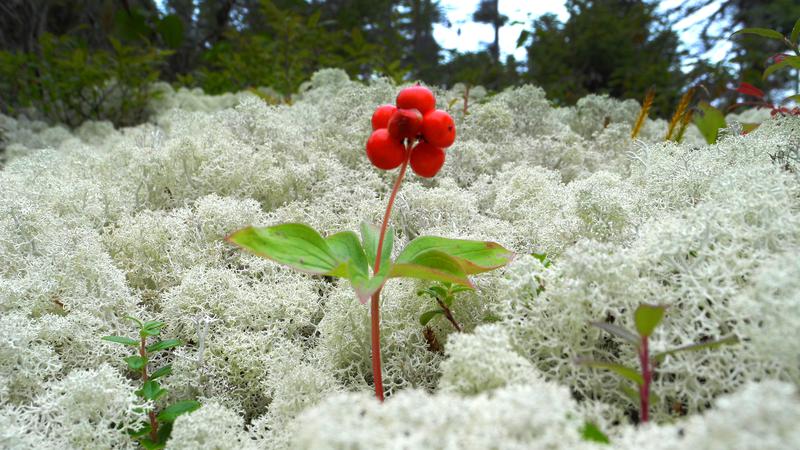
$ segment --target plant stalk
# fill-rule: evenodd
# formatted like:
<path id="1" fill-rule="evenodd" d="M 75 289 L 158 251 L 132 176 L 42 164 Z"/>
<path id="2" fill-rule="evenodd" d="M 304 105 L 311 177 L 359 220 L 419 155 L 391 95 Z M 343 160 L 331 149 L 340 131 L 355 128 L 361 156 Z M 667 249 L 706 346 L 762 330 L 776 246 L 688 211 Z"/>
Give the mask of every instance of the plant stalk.
<path id="1" fill-rule="evenodd" d="M 461 327 L 455 319 L 451 311 L 447 306 L 440 298 L 436 297 L 437 303 L 444 312 L 445 317 L 453 326 L 459 333 L 463 331 Z"/>
<path id="2" fill-rule="evenodd" d="M 149 419 L 151 428 L 150 433 L 150 439 L 154 442 L 158 442 L 158 423 L 156 419 L 155 411 L 152 410 L 148 412 Z M 140 347 L 139 351 L 142 358 L 146 358 L 146 337 L 141 337 L 140 343 Z M 143 385 L 148 381 L 147 364 L 146 362 L 142 368 L 142 373 L 141 371 Z"/>
<path id="3" fill-rule="evenodd" d="M 652 377 L 652 371 L 651 371 L 647 336 L 641 336 L 641 347 L 639 353 L 643 382 L 639 388 L 640 400 L 640 423 L 644 423 L 648 422 L 649 418 L 650 388 Z"/>
<path id="4" fill-rule="evenodd" d="M 380 344 L 380 326 L 379 307 L 381 288 L 372 295 L 370 307 L 371 315 L 371 334 L 372 366 L 376 397 L 380 402 L 384 402 L 384 393 L 382 379 Z M 399 190 L 409 162 L 410 154 L 410 146 L 407 146 L 405 159 L 393 187 L 382 222 L 376 254 L 376 259 L 374 265 L 374 274 L 379 273 L 385 235 L 387 230 L 392 208 L 397 194 Z"/>

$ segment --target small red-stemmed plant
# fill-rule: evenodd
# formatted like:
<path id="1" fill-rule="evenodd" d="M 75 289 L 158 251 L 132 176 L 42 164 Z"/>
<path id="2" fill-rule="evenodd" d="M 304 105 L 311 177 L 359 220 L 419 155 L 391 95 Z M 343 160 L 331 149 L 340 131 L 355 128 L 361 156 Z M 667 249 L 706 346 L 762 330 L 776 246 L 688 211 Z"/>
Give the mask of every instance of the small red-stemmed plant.
<path id="1" fill-rule="evenodd" d="M 463 292 L 470 289 L 464 286 L 457 285 L 448 282 L 438 283 L 418 291 L 416 295 L 423 296 L 430 296 L 436 303 L 437 308 L 426 311 L 419 317 L 420 325 L 425 326 L 432 320 L 441 316 L 448 320 L 456 331 L 461 332 L 463 331 L 462 327 L 456 320 L 451 310 L 457 293 Z"/>
<path id="2" fill-rule="evenodd" d="M 362 222 L 360 240 L 354 232 L 346 231 L 323 237 L 308 225 L 291 223 L 265 227 L 248 227 L 237 231 L 225 238 L 230 242 L 253 253 L 309 274 L 345 278 L 351 283 L 359 300 L 363 303 L 370 299 L 372 367 L 376 398 L 383 402 L 384 396 L 381 367 L 379 306 L 382 287 L 388 279 L 400 277 L 442 282 L 473 288 L 468 276 L 502 267 L 511 260 L 512 253 L 497 243 L 426 236 L 415 237 L 392 262 L 393 233 L 388 226 L 394 202 L 409 165 L 418 176 L 429 178 L 437 174 L 445 162 L 445 149 L 454 143 L 456 135 L 454 120 L 444 111 L 435 109 L 436 101 L 432 91 L 422 86 L 416 85 L 402 90 L 397 96 L 396 105 L 382 105 L 376 109 L 371 119 L 373 131 L 366 144 L 366 156 L 375 167 L 384 170 L 400 169 L 390 194 L 380 228 Z"/>
<path id="3" fill-rule="evenodd" d="M 654 401 L 655 397 L 651 392 L 651 386 L 655 367 L 659 364 L 669 355 L 685 351 L 694 351 L 714 348 L 722 345 L 735 343 L 739 340 L 734 336 L 691 344 L 651 355 L 649 344 L 649 338 L 664 318 L 666 306 L 642 304 L 634 311 L 634 321 L 636 332 L 631 331 L 621 326 L 606 322 L 590 322 L 591 325 L 607 332 L 629 344 L 635 346 L 640 366 L 640 371 L 622 364 L 586 359 L 578 359 L 578 364 L 590 367 L 609 370 L 636 384 L 638 391 L 631 390 L 628 386 L 622 385 L 622 390 L 633 399 L 638 397 L 640 423 L 645 423 L 649 421 L 650 406 Z"/>
<path id="4" fill-rule="evenodd" d="M 150 321 L 144 322 L 133 317 L 127 317 L 138 326 L 138 338 L 133 338 L 122 336 L 105 336 L 100 339 L 134 348 L 136 354 L 123 358 L 130 370 L 141 376 L 142 387 L 134 393 L 143 399 L 155 403 L 169 392 L 160 385 L 158 380 L 172 373 L 171 365 L 167 364 L 152 372 L 148 372 L 148 367 L 155 353 L 184 345 L 181 341 L 174 339 L 159 340 L 148 345 L 148 338 L 159 336 L 165 324 L 159 321 Z M 153 410 L 148 411 L 148 422 L 142 424 L 139 429 L 128 430 L 128 434 L 144 448 L 149 450 L 164 449 L 171 433 L 173 423 L 178 416 L 199 409 L 201 404 L 194 400 L 186 400 L 174 403 L 161 410 L 158 414 Z"/>
<path id="5" fill-rule="evenodd" d="M 800 19 L 798 19 L 789 35 L 785 36 L 776 30 L 764 28 L 747 28 L 736 31 L 731 37 L 738 35 L 753 35 L 781 42 L 794 54 L 780 53 L 770 57 L 771 63 L 764 71 L 761 78 L 765 79 L 773 73 L 779 70 L 792 69 L 800 70 Z M 764 92 L 747 83 L 741 83 L 737 91 L 745 95 L 756 98 L 755 102 L 750 101 L 734 105 L 734 107 L 744 104 L 750 104 L 771 109 L 771 115 L 800 115 L 800 107 L 790 108 L 766 102 L 764 98 Z M 799 92 L 782 100 L 781 105 L 790 100 L 800 103 L 800 92 Z"/>

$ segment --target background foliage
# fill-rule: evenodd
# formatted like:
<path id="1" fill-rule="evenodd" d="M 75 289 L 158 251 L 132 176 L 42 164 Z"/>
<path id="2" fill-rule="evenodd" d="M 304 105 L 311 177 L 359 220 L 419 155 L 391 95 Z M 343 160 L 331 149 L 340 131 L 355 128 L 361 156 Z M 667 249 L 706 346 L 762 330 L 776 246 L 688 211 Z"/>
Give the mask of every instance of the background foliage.
<path id="1" fill-rule="evenodd" d="M 743 80 L 770 92 L 797 87 L 797 72 L 787 72 L 762 81 L 760 75 L 780 48 L 774 43 L 747 37 L 735 40 L 726 59 L 710 62 L 705 52 L 729 37 L 732 31 L 743 27 L 766 27 L 787 33 L 800 13 L 800 6 L 792 1 L 692 0 L 666 11 L 657 1 L 627 0 L 567 0 L 568 18 L 562 23 L 553 14 L 532 19 L 519 37 L 518 44 L 527 50 L 526 62 L 500 55 L 499 31 L 511 22 L 500 12 L 499 0 L 480 0 L 471 20 L 493 26 L 494 38 L 483 51 L 463 53 L 443 49 L 432 35 L 435 23 L 453 28 L 441 3 L 434 0 L 10 0 L 0 5 L 0 112 L 15 115 L 33 110 L 42 118 L 75 126 L 88 119 L 110 120 L 117 125 L 132 125 L 148 117 L 148 99 L 158 94 L 149 87 L 157 79 L 217 94 L 271 86 L 270 100 L 288 100 L 315 71 L 325 67 L 343 68 L 352 78 L 365 80 L 384 75 L 399 81 L 420 80 L 433 85 L 481 85 L 494 92 L 527 82 L 544 87 L 551 101 L 569 106 L 588 93 L 605 93 L 618 98 L 642 99 L 651 86 L 658 92 L 651 111 L 657 116 L 669 117 L 684 90 L 701 84 L 700 95 L 724 108 L 743 98 L 730 88 Z M 683 46 L 677 32 L 680 20 L 695 18 L 712 7 L 711 17 L 697 25 L 701 32 L 701 45 L 694 49 Z"/>

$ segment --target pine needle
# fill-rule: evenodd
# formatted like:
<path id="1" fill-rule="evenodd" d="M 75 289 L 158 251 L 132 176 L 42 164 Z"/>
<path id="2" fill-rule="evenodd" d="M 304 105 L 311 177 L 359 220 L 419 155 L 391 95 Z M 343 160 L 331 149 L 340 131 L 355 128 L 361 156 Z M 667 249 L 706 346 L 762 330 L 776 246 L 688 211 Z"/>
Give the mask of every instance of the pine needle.
<path id="1" fill-rule="evenodd" d="M 650 109 L 655 96 L 655 92 L 654 88 L 650 88 L 647 92 L 638 117 L 634 127 L 631 134 L 631 139 L 635 139 L 638 135 L 642 127 Z"/>
<path id="2" fill-rule="evenodd" d="M 695 88 L 691 88 L 682 96 L 677 109 L 673 115 L 670 121 L 668 130 L 665 139 L 667 141 L 671 140 L 674 131 L 676 127 L 681 120 L 684 116 L 695 91 Z"/>

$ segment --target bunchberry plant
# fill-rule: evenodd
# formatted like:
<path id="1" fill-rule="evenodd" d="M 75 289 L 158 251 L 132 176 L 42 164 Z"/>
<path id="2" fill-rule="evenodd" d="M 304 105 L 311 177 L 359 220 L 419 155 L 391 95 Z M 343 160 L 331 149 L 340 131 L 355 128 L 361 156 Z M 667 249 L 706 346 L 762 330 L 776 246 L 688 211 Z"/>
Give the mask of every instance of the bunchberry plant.
<path id="1" fill-rule="evenodd" d="M 772 56 L 772 64 L 765 69 L 762 76 L 765 80 L 770 75 L 776 71 L 788 68 L 800 69 L 800 17 L 795 23 L 788 37 L 775 30 L 764 28 L 747 28 L 736 31 L 731 37 L 744 34 L 751 35 L 755 35 L 781 42 L 795 55 L 783 53 Z M 792 99 L 796 100 L 800 99 L 800 93 L 784 100 Z"/>
<path id="2" fill-rule="evenodd" d="M 151 321 L 143 322 L 133 317 L 126 317 L 138 326 L 138 338 L 119 336 L 106 336 L 101 339 L 135 348 L 135 354 L 123 358 L 129 368 L 140 376 L 142 387 L 136 391 L 137 395 L 147 401 L 155 403 L 165 395 L 168 391 L 160 386 L 158 379 L 171 374 L 171 365 L 167 364 L 151 372 L 147 370 L 154 354 L 166 350 L 182 345 L 181 341 L 174 339 L 159 340 L 148 345 L 148 338 L 158 338 L 165 323 L 157 321 Z M 172 425 L 176 418 L 182 414 L 196 410 L 202 405 L 198 401 L 191 400 L 177 402 L 165 407 L 158 413 L 152 408 L 148 413 L 148 421 L 142 424 L 141 428 L 128 431 L 132 438 L 137 439 L 141 446 L 149 450 L 164 448 L 172 430 Z"/>
<path id="3" fill-rule="evenodd" d="M 766 79 L 770 75 L 779 70 L 794 68 L 800 70 L 800 18 L 795 23 L 789 36 L 785 36 L 776 30 L 764 28 L 747 28 L 736 31 L 730 38 L 739 35 L 754 35 L 782 42 L 794 55 L 783 53 L 776 54 L 770 58 L 771 63 L 763 73 L 762 78 Z M 764 92 L 757 87 L 745 82 L 741 82 L 735 91 L 746 96 L 747 100 L 731 105 L 730 110 L 743 106 L 751 106 L 770 109 L 772 116 L 800 115 L 800 107 L 789 108 L 783 104 L 791 100 L 800 103 L 800 92 L 785 98 L 777 105 L 767 100 Z M 698 104 L 700 114 L 693 120 L 709 144 L 716 143 L 719 129 L 727 127 L 724 115 L 721 111 L 705 102 Z M 742 124 L 745 133 L 753 130 L 758 127 L 757 123 Z M 800 79 L 795 89 L 800 90 Z"/>
<path id="4" fill-rule="evenodd" d="M 372 365 L 376 399 L 383 401 L 384 396 L 381 371 L 379 306 L 382 287 L 388 279 L 403 277 L 442 282 L 473 288 L 468 276 L 502 267 L 511 260 L 512 253 L 497 243 L 426 236 L 415 237 L 392 262 L 393 233 L 388 226 L 394 202 L 409 165 L 418 176 L 430 178 L 436 175 L 445 162 L 445 148 L 453 144 L 456 134 L 455 124 L 448 113 L 435 109 L 436 101 L 432 91 L 417 85 L 402 90 L 397 96 L 396 105 L 378 106 L 371 119 L 373 131 L 366 144 L 366 156 L 375 167 L 384 170 L 400 169 L 390 195 L 380 228 L 364 223 L 361 227 L 361 241 L 353 231 L 344 231 L 325 237 L 307 225 L 291 223 L 265 227 L 248 227 L 237 231 L 227 237 L 228 241 L 253 253 L 310 274 L 345 278 L 351 283 L 359 300 L 363 303 L 370 299 Z"/>
<path id="5" fill-rule="evenodd" d="M 441 316 L 447 319 L 458 332 L 463 332 L 462 328 L 456 320 L 451 311 L 452 305 L 455 299 L 455 294 L 466 291 L 472 290 L 465 286 L 458 285 L 448 282 L 440 282 L 418 291 L 417 295 L 426 295 L 430 297 L 435 301 L 438 308 L 432 309 L 425 312 L 420 316 L 420 324 L 425 326 L 432 320 Z"/>
<path id="6" fill-rule="evenodd" d="M 585 366 L 609 370 L 636 384 L 638 390 L 639 410 L 639 418 L 641 423 L 648 422 L 650 405 L 656 399 L 651 393 L 650 387 L 653 379 L 653 369 L 669 355 L 685 351 L 694 351 L 713 348 L 723 345 L 735 343 L 739 340 L 734 336 L 714 340 L 710 340 L 687 345 L 655 354 L 651 354 L 649 347 L 649 338 L 664 318 L 666 306 L 642 304 L 634 312 L 635 332 L 621 326 L 606 322 L 590 322 L 591 325 L 609 333 L 636 348 L 640 366 L 639 372 L 635 369 L 621 364 L 587 359 L 579 359 L 578 363 Z M 623 385 L 623 391 L 633 398 L 637 397 L 637 392 Z"/>

